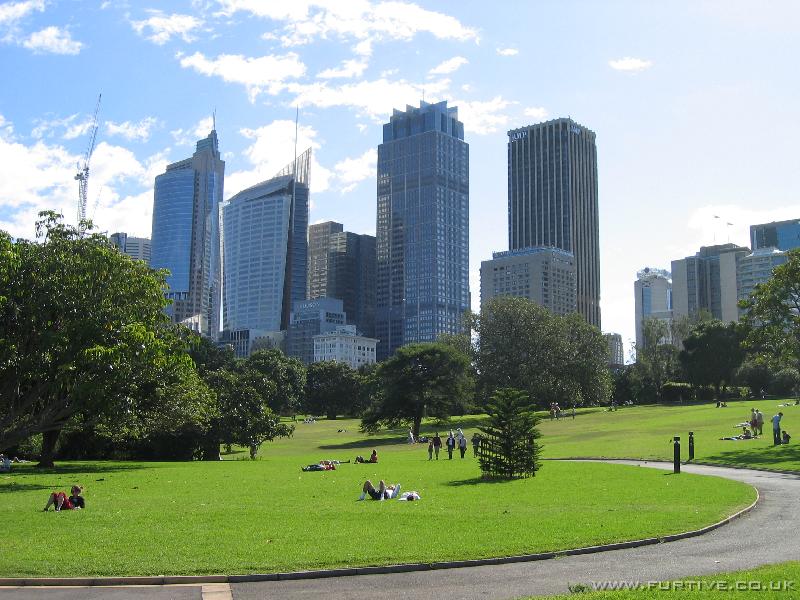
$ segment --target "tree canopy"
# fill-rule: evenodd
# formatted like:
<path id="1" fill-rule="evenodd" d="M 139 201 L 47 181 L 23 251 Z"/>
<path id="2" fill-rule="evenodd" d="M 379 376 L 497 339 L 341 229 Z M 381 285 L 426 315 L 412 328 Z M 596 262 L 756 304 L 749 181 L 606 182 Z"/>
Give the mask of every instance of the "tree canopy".
<path id="1" fill-rule="evenodd" d="M 335 419 L 337 415 L 348 414 L 354 414 L 358 410 L 361 391 L 361 378 L 358 372 L 345 363 L 330 361 L 311 363 L 307 369 L 304 409 L 307 413 L 315 415 L 325 414 L 330 419 Z"/>
<path id="2" fill-rule="evenodd" d="M 680 352 L 680 360 L 684 367 L 688 379 L 694 385 L 714 385 L 718 397 L 722 383 L 729 383 L 733 381 L 734 374 L 742 362 L 744 355 L 740 345 L 740 335 L 736 323 L 724 323 L 718 320 L 712 320 L 699 323 L 690 333 L 683 343 L 685 349 Z"/>

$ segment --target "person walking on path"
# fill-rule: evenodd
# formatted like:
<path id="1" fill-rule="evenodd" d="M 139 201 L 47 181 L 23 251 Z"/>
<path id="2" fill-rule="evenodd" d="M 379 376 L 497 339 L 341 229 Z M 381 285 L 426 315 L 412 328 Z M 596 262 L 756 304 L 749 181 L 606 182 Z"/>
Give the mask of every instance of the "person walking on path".
<path id="1" fill-rule="evenodd" d="M 429 459 L 427 460 L 431 461 L 433 457 L 433 453 L 434 449 L 433 440 L 430 440 L 428 446 L 428 451 Z M 437 460 L 438 458 L 438 449 L 437 451 Z"/>
<path id="2" fill-rule="evenodd" d="M 437 461 L 439 458 L 439 453 L 442 445 L 442 441 L 440 436 L 437 431 L 432 441 L 436 459 Z"/>
<path id="3" fill-rule="evenodd" d="M 467 448 L 467 443 L 466 438 L 462 435 L 458 441 L 458 445 L 460 453 L 462 460 L 465 456 L 465 455 Z"/>
<path id="4" fill-rule="evenodd" d="M 759 436 L 763 435 L 764 416 L 762 412 L 761 413 L 759 409 L 756 409 L 756 421 L 758 430 L 758 434 Z"/>
<path id="5" fill-rule="evenodd" d="M 456 442 L 452 430 L 451 430 L 446 441 L 446 445 L 448 454 L 451 461 L 452 459 L 452 455 L 454 448 L 455 450 Z"/>
<path id="6" fill-rule="evenodd" d="M 781 419 L 784 413 L 780 412 L 772 418 L 773 431 L 773 435 L 774 445 L 781 445 Z"/>
<path id="7" fill-rule="evenodd" d="M 475 457 L 477 458 L 481 438 L 480 434 L 476 432 L 472 437 L 472 441 L 474 456 Z"/>

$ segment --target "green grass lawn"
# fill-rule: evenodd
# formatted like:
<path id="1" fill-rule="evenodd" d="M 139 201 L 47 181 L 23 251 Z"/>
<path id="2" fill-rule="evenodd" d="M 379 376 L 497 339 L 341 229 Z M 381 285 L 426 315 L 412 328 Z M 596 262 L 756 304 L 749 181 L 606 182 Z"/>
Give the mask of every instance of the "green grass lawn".
<path id="1" fill-rule="evenodd" d="M 295 437 L 264 446 L 261 460 L 228 460 L 218 463 L 62 463 L 55 471 L 39 471 L 28 465 L 0 478 L 0 521 L 3 525 L 0 576 L 58 576 L 244 573 L 489 557 L 554 550 L 679 532 L 709 524 L 751 503 L 755 496 L 753 488 L 732 481 L 618 465 L 547 462 L 535 478 L 503 483 L 481 483 L 475 458 L 427 461 L 426 445 L 406 445 L 401 431 L 366 438 L 357 432 L 357 421 L 298 423 Z M 423 498 L 419 503 L 356 501 L 365 478 L 402 483 L 405 490 L 417 489 Z M 44 514 L 40 512 L 51 490 L 67 490 L 72 483 L 84 484 L 88 510 Z M 368 454 L 371 447 L 377 447 L 381 459 L 378 465 L 343 464 L 338 471 L 302 473 L 299 467 L 323 458 L 352 459 L 357 454 Z M 543 424 L 551 431 L 605 418 L 604 414 L 576 418 L 575 423 Z M 474 426 L 478 418 L 463 419 L 464 426 Z M 225 458 L 245 457 L 243 452 Z"/>
<path id="2" fill-rule="evenodd" d="M 626 407 L 613 412 L 598 410 L 578 414 L 575 420 L 569 418 L 558 421 L 543 420 L 540 425 L 545 458 L 582 457 L 630 457 L 652 459 L 672 460 L 673 453 L 672 436 L 681 435 L 682 458 L 688 458 L 688 431 L 695 433 L 695 461 L 718 463 L 741 467 L 800 471 L 800 406 L 777 407 L 786 400 L 731 401 L 726 408 L 716 408 L 714 403 L 685 406 L 656 406 Z M 734 425 L 749 419 L 751 408 L 758 408 L 765 416 L 764 436 L 758 439 L 737 441 L 722 441 L 718 438 L 740 434 Z M 789 445 L 773 446 L 771 418 L 779 411 L 784 412 L 782 426 L 794 437 Z"/>
<path id="3" fill-rule="evenodd" d="M 768 599 L 800 598 L 800 562 L 788 562 L 775 565 L 770 565 L 754 569 L 710 576 L 699 577 L 658 584 L 651 589 L 615 591 L 598 591 L 586 593 L 555 596 L 547 596 L 552 600 L 627 600 L 631 599 L 642 600 L 681 600 L 685 598 L 699 598 L 715 600 L 729 599 L 734 591 L 737 597 L 744 595 Z"/>

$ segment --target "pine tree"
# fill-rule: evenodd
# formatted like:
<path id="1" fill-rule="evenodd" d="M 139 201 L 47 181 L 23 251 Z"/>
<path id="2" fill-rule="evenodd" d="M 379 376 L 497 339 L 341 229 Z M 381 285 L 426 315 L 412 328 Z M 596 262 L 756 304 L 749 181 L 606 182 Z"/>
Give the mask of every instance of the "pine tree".
<path id="1" fill-rule="evenodd" d="M 513 388 L 500 388 L 491 398 L 487 407 L 489 418 L 486 426 L 481 428 L 482 436 L 479 449 L 479 462 L 484 476 L 514 479 L 534 476 L 540 466 L 539 457 L 541 447 L 536 441 L 540 434 L 536 427 L 540 419 L 532 413 L 530 400 L 524 392 Z"/>

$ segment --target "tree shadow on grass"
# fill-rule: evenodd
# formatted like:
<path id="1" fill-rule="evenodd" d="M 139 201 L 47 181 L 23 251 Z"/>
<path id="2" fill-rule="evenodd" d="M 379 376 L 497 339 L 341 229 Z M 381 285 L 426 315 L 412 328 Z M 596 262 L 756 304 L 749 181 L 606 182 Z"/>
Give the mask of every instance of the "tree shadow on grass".
<path id="1" fill-rule="evenodd" d="M 724 463 L 744 467 L 789 470 L 800 471 L 800 445 L 794 444 L 762 447 L 721 452 L 714 455 L 698 457 L 701 461 Z"/>
<path id="2" fill-rule="evenodd" d="M 351 441 L 338 444 L 327 444 L 318 446 L 318 448 L 325 450 L 339 450 L 350 449 L 369 448 L 393 445 L 403 444 L 406 440 L 396 437 L 385 437 L 383 438 L 370 438 Z"/>
<path id="3" fill-rule="evenodd" d="M 479 477 L 472 478 L 461 480 L 454 480 L 446 483 L 445 485 L 456 487 L 473 486 L 487 484 L 507 484 L 515 481 L 519 481 L 519 479 L 488 478 Z"/>
<path id="4" fill-rule="evenodd" d="M 76 463 L 56 464 L 56 466 L 51 468 L 38 468 L 35 463 L 29 463 L 21 465 L 14 465 L 11 474 L 29 476 L 54 474 L 59 475 L 78 473 L 87 475 L 130 471 L 153 467 L 155 464 L 125 463 L 114 463 L 90 462 L 88 463 Z"/>
<path id="5" fill-rule="evenodd" d="M 0 494 L 19 492 L 38 491 L 47 490 L 51 491 L 64 488 L 63 484 L 48 485 L 46 484 L 38 484 L 20 483 L 13 481 L 9 484 L 0 484 Z"/>

